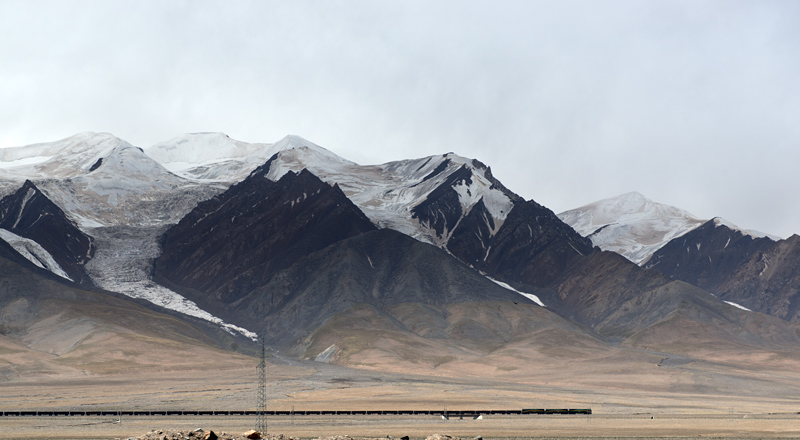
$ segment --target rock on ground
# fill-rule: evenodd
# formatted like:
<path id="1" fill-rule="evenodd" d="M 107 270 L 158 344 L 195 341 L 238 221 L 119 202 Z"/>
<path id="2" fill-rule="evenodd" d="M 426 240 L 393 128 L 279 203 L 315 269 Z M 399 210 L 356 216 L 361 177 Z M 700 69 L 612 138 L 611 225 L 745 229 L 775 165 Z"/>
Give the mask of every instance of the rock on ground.
<path id="1" fill-rule="evenodd" d="M 180 431 L 167 430 L 158 430 L 149 432 L 146 434 L 136 437 L 130 440 L 244 440 L 253 439 L 276 440 L 300 440 L 293 437 L 288 437 L 281 434 L 268 434 L 264 435 L 256 433 L 259 436 L 252 436 L 248 437 L 249 432 L 245 433 L 232 434 L 223 432 L 217 432 L 210 430 L 197 429 L 193 431 L 179 430 Z"/>

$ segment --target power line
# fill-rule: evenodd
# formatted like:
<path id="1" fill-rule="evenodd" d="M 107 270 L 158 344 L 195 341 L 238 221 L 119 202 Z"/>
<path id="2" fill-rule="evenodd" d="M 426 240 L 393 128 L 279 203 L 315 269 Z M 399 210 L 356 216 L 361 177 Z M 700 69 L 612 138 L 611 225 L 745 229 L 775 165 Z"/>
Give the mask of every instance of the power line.
<path id="1" fill-rule="evenodd" d="M 267 368 L 266 359 L 266 349 L 264 336 L 261 336 L 261 351 L 260 362 L 258 365 L 258 378 L 257 403 L 257 414 L 255 430 L 263 434 L 267 434 L 267 420 L 266 416 L 267 406 L 266 379 Z"/>

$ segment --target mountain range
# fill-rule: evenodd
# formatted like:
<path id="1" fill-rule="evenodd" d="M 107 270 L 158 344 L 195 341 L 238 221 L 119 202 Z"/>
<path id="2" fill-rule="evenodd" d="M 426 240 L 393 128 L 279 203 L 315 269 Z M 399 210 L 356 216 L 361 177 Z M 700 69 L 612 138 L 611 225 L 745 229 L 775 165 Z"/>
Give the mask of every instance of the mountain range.
<path id="1" fill-rule="evenodd" d="M 617 197 L 600 201 L 559 214 L 562 219 L 588 238 L 600 248 L 617 252 L 644 268 L 651 269 L 701 288 L 732 304 L 747 310 L 759 311 L 790 321 L 798 321 L 800 283 L 800 262 L 797 257 L 800 238 L 795 234 L 785 240 L 758 231 L 744 230 L 730 222 L 720 218 L 702 220 L 677 208 L 656 203 L 637 193 L 629 193 Z"/>
<path id="2" fill-rule="evenodd" d="M 654 203 L 635 193 L 599 202 L 558 215 L 532 200 L 525 200 L 501 183 L 486 164 L 451 153 L 368 166 L 353 163 L 299 137 L 291 135 L 273 144 L 249 144 L 218 133 L 191 133 L 141 150 L 109 134 L 83 133 L 60 141 L 0 150 L 0 243 L 6 268 L 0 275 L 0 321 L 3 337 L 32 349 L 58 327 L 24 312 L 20 302 L 39 296 L 73 302 L 75 315 L 95 316 L 101 305 L 113 301 L 165 320 L 182 319 L 176 337 L 225 349 L 252 350 L 257 334 L 286 356 L 365 368 L 417 365 L 429 371 L 456 373 L 460 365 L 479 362 L 499 371 L 519 360 L 574 356 L 636 356 L 638 363 L 664 354 L 719 361 L 722 351 L 792 353 L 800 346 L 798 287 L 798 236 L 780 240 L 741 230 L 720 219 L 704 221 L 678 209 Z"/>

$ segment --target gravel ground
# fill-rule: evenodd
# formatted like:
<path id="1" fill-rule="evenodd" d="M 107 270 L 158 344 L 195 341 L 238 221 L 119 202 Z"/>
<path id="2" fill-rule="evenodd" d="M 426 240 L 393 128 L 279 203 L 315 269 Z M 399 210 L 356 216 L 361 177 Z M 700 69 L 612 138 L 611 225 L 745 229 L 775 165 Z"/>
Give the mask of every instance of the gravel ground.
<path id="1" fill-rule="evenodd" d="M 480 420 L 465 419 L 445 420 L 434 417 L 416 417 L 381 416 L 371 417 L 341 416 L 335 417 L 314 416 L 276 417 L 268 419 L 270 439 L 277 440 L 282 433 L 284 440 L 297 439 L 313 439 L 338 435 L 338 439 L 388 438 L 401 439 L 406 435 L 412 440 L 426 439 L 432 433 L 442 433 L 465 439 L 473 439 L 479 436 L 487 440 L 534 438 L 576 439 L 581 438 L 625 439 L 630 438 L 657 438 L 662 439 L 696 437 L 733 439 L 800 438 L 800 415 L 731 416 L 661 416 L 657 415 L 621 416 L 488 416 Z M 0 417 L 0 439 L 60 439 L 103 440 L 145 438 L 150 433 L 178 431 L 188 433 L 198 429 L 213 430 L 218 436 L 224 433 L 234 438 L 253 428 L 255 420 L 251 417 L 157 416 L 147 417 L 124 417 L 120 420 L 108 417 L 63 417 Z"/>

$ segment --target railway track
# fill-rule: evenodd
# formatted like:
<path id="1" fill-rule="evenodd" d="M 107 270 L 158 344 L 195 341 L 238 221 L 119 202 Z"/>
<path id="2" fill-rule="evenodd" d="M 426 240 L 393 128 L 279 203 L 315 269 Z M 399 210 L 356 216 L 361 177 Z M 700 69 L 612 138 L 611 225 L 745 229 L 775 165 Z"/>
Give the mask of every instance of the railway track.
<path id="1" fill-rule="evenodd" d="M 560 414 L 567 415 L 582 414 L 587 415 L 592 413 L 590 409 L 523 409 L 521 410 L 334 410 L 293 411 L 269 410 L 263 413 L 268 416 L 316 416 L 321 415 L 338 416 L 367 415 L 423 415 L 442 416 L 450 418 L 467 417 L 477 417 L 481 415 L 517 415 Z M 23 411 L 0 411 L 1 417 L 59 416 L 67 417 L 74 416 L 254 416 L 259 413 L 254 410 L 237 410 L 225 411 L 203 410 L 153 410 L 149 411 L 129 410 L 79 411 L 54 411 L 27 410 Z"/>

